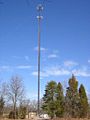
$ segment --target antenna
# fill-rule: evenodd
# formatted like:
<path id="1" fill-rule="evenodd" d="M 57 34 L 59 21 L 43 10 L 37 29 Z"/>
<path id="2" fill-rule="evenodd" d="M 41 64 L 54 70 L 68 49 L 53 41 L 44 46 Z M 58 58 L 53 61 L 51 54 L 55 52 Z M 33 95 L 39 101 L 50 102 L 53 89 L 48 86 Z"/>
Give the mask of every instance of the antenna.
<path id="1" fill-rule="evenodd" d="M 37 7 L 38 15 L 37 17 L 38 21 L 38 111 L 37 112 L 39 117 L 40 111 L 40 43 L 41 31 L 40 26 L 41 28 L 40 24 L 41 26 L 41 21 L 43 17 L 41 15 L 42 10 L 43 12 L 43 7 L 40 3 Z"/>
<path id="2" fill-rule="evenodd" d="M 25 0 L 27 5 L 30 6 L 31 2 L 33 5 L 35 2 L 35 0 Z M 47 3 L 50 3 L 52 1 L 50 0 L 42 0 L 42 2 L 41 2 L 43 6 Z"/>
<path id="3" fill-rule="evenodd" d="M 40 114 L 40 57 L 42 56 L 40 55 L 40 41 L 41 41 L 41 20 L 43 19 L 43 16 L 41 15 L 41 13 L 43 11 L 43 7 L 46 4 L 46 2 L 50 2 L 50 0 L 42 0 L 42 4 L 39 4 L 37 5 L 38 16 L 37 16 L 37 19 L 38 19 L 38 108 L 37 108 L 37 115 L 39 115 Z M 31 5 L 29 4 L 30 3 L 29 0 L 26 0 L 26 1 L 28 5 Z M 43 5 L 43 6 L 42 6 Z"/>

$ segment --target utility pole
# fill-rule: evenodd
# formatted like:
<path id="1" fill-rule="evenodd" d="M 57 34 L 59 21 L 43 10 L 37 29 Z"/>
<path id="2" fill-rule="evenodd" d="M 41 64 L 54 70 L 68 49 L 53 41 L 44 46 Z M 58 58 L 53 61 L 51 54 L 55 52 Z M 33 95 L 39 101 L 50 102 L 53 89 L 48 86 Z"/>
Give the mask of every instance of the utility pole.
<path id="1" fill-rule="evenodd" d="M 40 112 L 40 43 L 41 31 L 40 26 L 41 28 L 40 24 L 41 26 L 41 21 L 43 17 L 41 15 L 42 9 L 43 11 L 43 7 L 40 3 L 37 7 L 38 14 L 37 18 L 38 20 L 38 111 L 37 112 L 39 116 Z"/>

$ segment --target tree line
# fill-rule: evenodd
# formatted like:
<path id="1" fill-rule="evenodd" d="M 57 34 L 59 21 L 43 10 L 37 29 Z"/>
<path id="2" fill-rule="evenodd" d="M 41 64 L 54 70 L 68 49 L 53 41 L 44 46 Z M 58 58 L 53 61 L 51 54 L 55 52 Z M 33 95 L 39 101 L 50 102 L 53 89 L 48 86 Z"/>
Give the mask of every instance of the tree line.
<path id="1" fill-rule="evenodd" d="M 88 116 L 90 116 L 89 114 L 90 110 L 88 99 L 86 92 L 86 91 L 83 84 L 82 83 L 78 89 L 78 82 L 74 75 L 72 75 L 72 76 L 68 81 L 68 87 L 66 88 L 66 92 L 64 92 L 62 84 L 59 82 L 58 84 L 56 81 L 52 81 L 48 82 L 45 88 L 45 95 L 44 93 L 42 100 L 41 98 L 40 107 L 41 107 L 40 110 L 41 114 L 43 113 L 47 113 L 51 118 L 56 117 L 65 117 L 84 118 Z M 17 76 L 13 76 L 8 83 L 4 83 L 1 85 L 0 92 L 0 116 L 1 118 L 4 114 L 8 113 L 8 116 L 5 117 L 12 118 L 20 118 L 24 119 L 27 113 L 27 115 L 28 115 L 30 111 L 38 112 L 37 111 L 37 100 L 35 100 L 31 101 L 31 100 L 26 98 L 25 89 L 24 84 L 23 86 L 23 82 L 21 78 L 22 77 Z"/>
<path id="2" fill-rule="evenodd" d="M 87 95 L 83 84 L 80 85 L 79 90 L 78 87 L 78 82 L 73 74 L 72 77 L 69 79 L 68 83 L 68 87 L 66 89 L 66 93 L 64 93 L 62 84 L 60 82 L 58 83 L 54 82 L 56 81 L 51 81 L 47 84 L 45 89 L 45 93 L 43 97 L 43 103 L 42 108 L 45 113 L 50 114 L 48 115 L 52 117 L 50 118 L 57 117 L 65 117 L 80 118 L 84 118 L 88 116 L 89 106 Z"/>

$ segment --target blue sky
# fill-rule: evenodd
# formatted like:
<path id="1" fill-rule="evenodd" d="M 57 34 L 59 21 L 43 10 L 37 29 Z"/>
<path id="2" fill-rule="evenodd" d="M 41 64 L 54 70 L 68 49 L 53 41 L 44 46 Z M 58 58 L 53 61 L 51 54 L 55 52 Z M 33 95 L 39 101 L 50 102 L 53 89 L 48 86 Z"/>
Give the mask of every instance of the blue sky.
<path id="1" fill-rule="evenodd" d="M 45 86 L 48 81 L 52 80 L 56 80 L 56 82 L 60 82 L 65 85 L 63 86 L 65 87 L 67 83 L 69 78 L 71 77 L 72 73 L 74 73 L 79 82 L 79 86 L 82 82 L 84 84 L 86 89 L 89 95 L 90 89 L 89 85 L 90 75 L 90 0 L 49 0 L 49 2 L 45 2 L 44 7 L 44 9 L 42 13 L 43 17 L 43 19 L 41 23 L 41 97 L 44 92 Z M 38 22 L 36 17 L 38 14 L 36 10 L 36 8 L 37 4 L 42 3 L 44 2 L 41 0 L 2 0 L 4 4 L 0 4 L 0 81 L 7 81 L 14 75 L 20 75 L 22 78 L 24 82 L 25 88 L 26 86 L 27 96 L 32 99 L 36 99 L 37 97 L 37 50 L 38 26 Z"/>

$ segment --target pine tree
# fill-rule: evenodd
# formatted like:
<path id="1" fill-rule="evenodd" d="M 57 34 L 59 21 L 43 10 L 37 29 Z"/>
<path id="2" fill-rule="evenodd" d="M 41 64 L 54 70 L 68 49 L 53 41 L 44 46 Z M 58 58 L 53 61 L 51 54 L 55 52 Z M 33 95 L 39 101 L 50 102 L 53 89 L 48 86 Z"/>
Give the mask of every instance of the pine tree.
<path id="1" fill-rule="evenodd" d="M 64 100 L 63 89 L 61 83 L 59 82 L 56 89 L 56 103 L 55 101 L 56 105 L 56 116 L 59 117 L 63 117 L 64 111 Z"/>
<path id="2" fill-rule="evenodd" d="M 55 103 L 55 98 L 57 83 L 54 81 L 49 82 L 46 86 L 45 93 L 43 98 L 43 102 L 44 102 L 42 106 L 42 109 L 51 116 L 52 119 L 55 115 L 56 106 Z"/>
<path id="3" fill-rule="evenodd" d="M 79 89 L 80 103 L 80 117 L 86 117 L 87 115 L 88 109 L 89 107 L 88 100 L 84 86 L 81 84 Z"/>
<path id="4" fill-rule="evenodd" d="M 69 79 L 69 87 L 67 88 L 65 100 L 65 110 L 67 115 L 71 117 L 78 117 L 79 115 L 79 103 L 80 99 L 79 101 L 78 87 L 78 82 L 74 76 L 73 74 L 71 79 Z"/>

